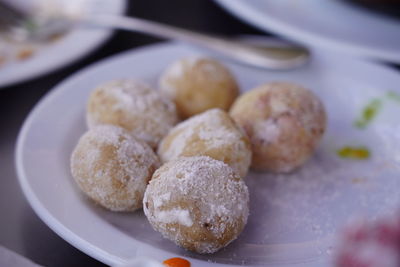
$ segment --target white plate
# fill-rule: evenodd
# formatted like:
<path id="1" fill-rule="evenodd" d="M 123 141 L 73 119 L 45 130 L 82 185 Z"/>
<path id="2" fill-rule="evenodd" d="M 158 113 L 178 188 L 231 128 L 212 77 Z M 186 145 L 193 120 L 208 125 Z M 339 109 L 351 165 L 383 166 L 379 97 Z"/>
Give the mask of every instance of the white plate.
<path id="1" fill-rule="evenodd" d="M 356 215 L 372 218 L 383 213 L 390 213 L 400 202 L 399 186 L 400 136 L 400 104 L 386 96 L 387 90 L 395 90 L 399 93 L 400 76 L 397 72 L 382 66 L 360 61 L 343 59 L 335 55 L 327 56 L 315 50 L 311 63 L 301 69 L 285 72 L 276 72 L 250 68 L 227 63 L 238 79 L 242 90 L 247 90 L 264 82 L 276 80 L 294 81 L 312 89 L 320 96 L 326 107 L 329 119 L 327 132 L 317 153 L 308 164 L 291 175 L 271 175 L 251 172 L 246 179 L 251 195 L 251 212 L 248 224 L 240 238 L 216 254 L 201 256 L 182 250 L 151 229 L 142 211 L 129 214 L 109 212 L 93 204 L 79 192 L 70 174 L 69 163 L 70 155 L 79 138 L 85 131 L 85 106 L 89 93 L 96 85 L 112 79 L 128 77 L 140 78 L 154 85 L 159 75 L 170 62 L 184 56 L 201 53 L 193 48 L 176 44 L 161 44 L 123 53 L 95 64 L 79 72 L 56 87 L 38 103 L 25 122 L 19 136 L 16 153 L 16 162 L 19 179 L 25 194 L 32 207 L 46 224 L 66 240 L 86 253 L 108 264 L 117 264 L 137 256 L 153 258 L 160 261 L 178 255 L 189 257 L 194 266 L 213 266 L 219 264 L 261 264 L 265 266 L 273 266 L 279 263 L 283 266 L 320 266 L 329 261 L 334 241 L 333 235 L 342 225 Z M 383 98 L 383 108 L 374 121 L 365 129 L 361 130 L 353 126 L 354 121 L 368 102 L 375 97 Z M 373 152 L 370 160 L 345 160 L 338 157 L 335 151 L 345 145 L 365 145 Z"/>
<path id="2" fill-rule="evenodd" d="M 400 20 L 373 13 L 350 4 L 343 0 L 332 0 L 328 1 L 314 0 L 217 0 L 215 1 L 240 18 L 261 29 L 273 32 L 312 47 L 316 46 L 345 53 L 352 56 L 368 57 L 389 62 L 400 63 Z"/>
<path id="3" fill-rule="evenodd" d="M 0 88 L 10 85 L 28 80 L 56 70 L 75 61 L 97 48 L 109 38 L 112 32 L 110 29 L 78 28 L 68 33 L 59 40 L 53 43 L 47 45 L 41 48 L 30 58 L 25 60 L 12 62 L 6 62 L 0 69 Z M 104 0 L 89 0 L 85 10 L 90 13 L 123 14 L 126 4 L 126 0 L 114 0 L 110 1 Z"/>

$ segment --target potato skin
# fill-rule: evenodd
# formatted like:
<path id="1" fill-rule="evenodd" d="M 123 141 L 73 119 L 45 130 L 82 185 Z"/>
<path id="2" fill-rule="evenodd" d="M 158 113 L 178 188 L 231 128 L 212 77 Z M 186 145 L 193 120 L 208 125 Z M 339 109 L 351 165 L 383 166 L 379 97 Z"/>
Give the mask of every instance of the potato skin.
<path id="1" fill-rule="evenodd" d="M 249 212 L 249 194 L 248 189 L 244 182 L 229 166 L 222 162 L 205 156 L 198 157 L 183 157 L 165 164 L 155 172 L 146 190 L 143 202 L 144 212 L 153 228 L 174 243 L 188 250 L 203 254 L 213 253 L 226 246 L 231 242 L 236 239 L 246 225 Z"/>
<path id="2" fill-rule="evenodd" d="M 246 176 L 251 162 L 252 153 L 249 139 L 245 133 L 238 127 L 230 116 L 224 111 L 220 109 L 212 109 L 188 119 L 176 125 L 160 143 L 157 152 L 162 162 L 167 162 L 179 157 L 200 156 L 208 156 L 214 159 L 220 160 L 224 162 L 234 169 L 243 179 Z"/>
<path id="3" fill-rule="evenodd" d="M 109 124 L 119 126 L 127 130 L 136 137 L 150 145 L 153 149 L 156 148 L 159 142 L 178 121 L 178 118 L 175 105 L 171 100 L 141 81 L 130 79 L 120 79 L 111 81 L 100 85 L 92 91 L 88 100 L 86 117 L 88 127 L 92 128 L 98 125 Z"/>
<path id="4" fill-rule="evenodd" d="M 212 108 L 219 108 L 228 111 L 231 105 L 239 94 L 239 89 L 235 79 L 228 69 L 228 68 L 216 60 L 208 58 L 184 58 L 173 63 L 165 70 L 160 79 L 160 90 L 175 102 L 179 116 L 184 119 L 203 112 Z"/>
<path id="5" fill-rule="evenodd" d="M 322 102 L 310 91 L 296 84 L 283 82 L 275 82 L 262 85 L 244 94 L 237 99 L 230 110 L 230 115 L 240 127 L 242 127 L 250 139 L 252 147 L 253 155 L 251 167 L 257 170 L 277 172 L 289 172 L 302 165 L 308 160 L 315 150 L 326 128 L 326 114 Z"/>
<path id="6" fill-rule="evenodd" d="M 89 130 L 81 137 L 72 154 L 70 165 L 72 175 L 80 189 L 93 201 L 107 209 L 114 211 L 133 211 L 142 207 L 142 202 L 146 186 L 153 173 L 159 166 L 159 162 L 158 158 L 150 147 L 145 143 L 135 138 L 124 129 L 116 126 L 108 125 L 100 125 Z"/>

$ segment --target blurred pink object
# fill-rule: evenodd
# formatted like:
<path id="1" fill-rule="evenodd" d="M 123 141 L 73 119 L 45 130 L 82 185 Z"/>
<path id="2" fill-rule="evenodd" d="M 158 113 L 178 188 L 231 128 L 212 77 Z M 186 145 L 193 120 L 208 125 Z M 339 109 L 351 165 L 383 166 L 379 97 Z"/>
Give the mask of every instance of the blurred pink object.
<path id="1" fill-rule="evenodd" d="M 364 221 L 350 224 L 344 231 L 340 237 L 339 243 L 337 249 L 337 254 L 335 260 L 335 266 L 340 267 L 400 267 L 400 213 L 396 213 L 398 214 L 395 216 L 380 219 L 375 222 L 368 222 Z"/>

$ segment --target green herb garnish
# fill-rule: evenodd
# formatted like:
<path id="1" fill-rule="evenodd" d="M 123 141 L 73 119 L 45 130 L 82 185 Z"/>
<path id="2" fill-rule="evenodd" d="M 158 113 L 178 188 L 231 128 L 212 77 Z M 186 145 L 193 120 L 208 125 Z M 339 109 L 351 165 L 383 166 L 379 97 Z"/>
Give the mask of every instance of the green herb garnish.
<path id="1" fill-rule="evenodd" d="M 392 91 L 388 91 L 390 92 L 387 92 L 386 96 L 390 99 L 395 101 L 400 102 L 400 94 L 397 93 Z"/>
<path id="2" fill-rule="evenodd" d="M 342 158 L 353 159 L 364 160 L 369 158 L 370 156 L 370 151 L 365 147 L 357 147 L 345 146 L 337 151 L 338 156 Z"/>
<path id="3" fill-rule="evenodd" d="M 28 31 L 28 32 L 32 33 L 38 30 L 38 25 L 35 21 L 31 19 L 32 20 L 27 20 L 23 22 L 22 27 Z"/>
<path id="4" fill-rule="evenodd" d="M 378 99 L 375 99 L 371 101 L 363 110 L 360 118 L 358 118 L 355 122 L 355 126 L 363 129 L 374 119 L 381 108 L 382 106 L 382 100 Z"/>

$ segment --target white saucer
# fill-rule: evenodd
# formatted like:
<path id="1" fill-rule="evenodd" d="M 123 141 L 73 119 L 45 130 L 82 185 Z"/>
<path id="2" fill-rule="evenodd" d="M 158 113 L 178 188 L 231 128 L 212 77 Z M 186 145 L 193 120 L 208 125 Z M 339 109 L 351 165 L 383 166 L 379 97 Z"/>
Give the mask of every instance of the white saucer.
<path id="1" fill-rule="evenodd" d="M 395 63 L 400 63 L 400 20 L 380 15 L 352 5 L 343 0 L 332 0 L 326 1 L 314 0 L 214 0 L 235 15 L 249 23 L 263 30 L 270 31 L 311 47 L 320 47 L 345 53 L 350 56 L 365 57 Z"/>
<path id="2" fill-rule="evenodd" d="M 0 88 L 25 81 L 49 73 L 69 64 L 70 64 L 94 50 L 106 41 L 112 35 L 112 30 L 104 29 L 77 28 L 68 33 L 59 40 L 39 49 L 33 56 L 27 59 L 19 61 L 7 62 L 0 67 Z M 87 3 L 87 12 L 102 14 L 122 14 L 125 10 L 126 4 L 126 0 L 89 0 Z"/>

